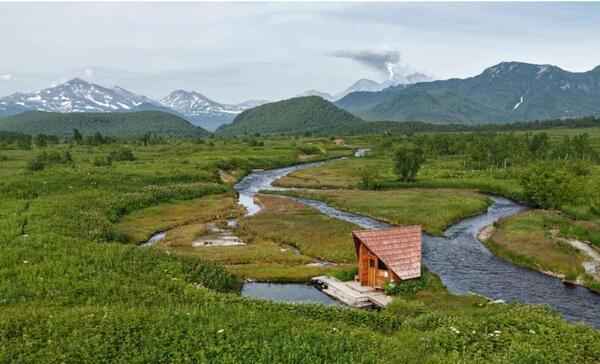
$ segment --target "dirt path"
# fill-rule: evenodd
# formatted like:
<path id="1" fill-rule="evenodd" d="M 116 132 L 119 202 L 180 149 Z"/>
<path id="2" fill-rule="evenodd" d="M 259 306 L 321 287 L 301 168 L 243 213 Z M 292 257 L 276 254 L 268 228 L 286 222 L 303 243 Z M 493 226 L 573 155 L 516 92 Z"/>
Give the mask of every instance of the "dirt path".
<path id="1" fill-rule="evenodd" d="M 560 239 L 587 255 L 591 259 L 583 263 L 583 266 L 587 274 L 591 275 L 597 278 L 600 271 L 600 253 L 599 253 L 586 243 L 578 240 L 570 239 Z"/>

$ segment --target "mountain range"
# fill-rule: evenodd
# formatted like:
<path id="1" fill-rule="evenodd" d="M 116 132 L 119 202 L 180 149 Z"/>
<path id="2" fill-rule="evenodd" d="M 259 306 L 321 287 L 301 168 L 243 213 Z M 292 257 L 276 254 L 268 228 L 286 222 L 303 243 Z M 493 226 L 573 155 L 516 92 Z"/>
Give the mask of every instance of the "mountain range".
<path id="1" fill-rule="evenodd" d="M 570 72 L 553 65 L 540 65 L 516 62 L 504 62 L 487 69 L 475 77 L 418 83 L 387 88 L 380 91 L 370 92 L 363 91 L 351 93 L 336 102 L 336 105 L 366 120 L 413 121 L 422 121 L 440 123 L 480 124 L 582 117 L 600 114 L 600 66 L 588 72 Z"/>
<path id="2" fill-rule="evenodd" d="M 235 105 L 222 104 L 212 100 L 196 92 L 178 90 L 171 93 L 160 101 L 153 100 L 145 96 L 134 93 L 118 86 L 108 88 L 76 78 L 59 85 L 30 93 L 17 93 L 0 99 L 0 116 L 9 116 L 28 111 L 38 111 L 67 113 L 159 111 L 175 114 L 189 121 L 193 124 L 208 130 L 214 130 L 222 124 L 231 122 L 235 116 L 245 110 L 266 102 L 267 101 L 253 100 Z"/>
<path id="3" fill-rule="evenodd" d="M 176 90 L 161 100 L 161 104 L 174 110 L 182 115 L 191 122 L 208 130 L 214 131 L 221 125 L 229 123 L 235 118 L 235 116 L 245 110 L 269 102 L 267 101 L 247 101 L 243 103 L 235 105 L 222 104 L 212 100 L 197 92 L 181 90 Z"/>
<path id="4" fill-rule="evenodd" d="M 344 90 L 336 94 L 331 94 L 312 89 L 298 95 L 297 97 L 310 96 L 318 96 L 324 98 L 325 100 L 332 101 L 338 100 L 354 92 L 359 92 L 363 91 L 370 92 L 380 91 L 390 87 L 402 87 L 419 82 L 431 81 L 433 78 L 421 73 L 414 73 L 403 77 L 379 82 L 368 79 L 360 79 Z"/>
<path id="5" fill-rule="evenodd" d="M 304 97 L 315 95 L 324 100 L 335 101 L 335 105 L 366 121 L 420 121 L 438 123 L 483 124 L 552 119 L 561 119 L 600 115 L 600 66 L 586 72 L 570 72 L 553 65 L 542 65 L 517 62 L 504 62 L 484 70 L 481 74 L 468 78 L 418 82 L 427 79 L 426 75 L 416 74 L 404 77 L 401 83 L 397 80 L 379 83 L 368 79 L 361 79 L 338 95 L 331 95 L 314 90 L 303 93 Z M 8 116 L 33 110 L 59 113 L 160 111 L 173 114 L 211 131 L 231 122 L 247 110 L 263 105 L 266 101 L 258 100 L 229 105 L 217 102 L 197 92 L 180 90 L 175 91 L 159 101 L 132 92 L 119 87 L 108 88 L 78 79 L 74 79 L 63 84 L 31 93 L 17 93 L 0 99 L 0 116 Z M 288 104 L 275 103 L 277 108 L 260 109 L 263 116 L 254 120 L 274 120 L 265 114 L 271 110 L 282 116 L 279 106 Z M 312 115 L 304 114 L 308 118 L 314 119 Z M 248 120 L 247 114 L 240 120 Z M 277 130 L 271 125 L 268 130 Z M 293 113 L 295 117 L 302 113 Z"/>

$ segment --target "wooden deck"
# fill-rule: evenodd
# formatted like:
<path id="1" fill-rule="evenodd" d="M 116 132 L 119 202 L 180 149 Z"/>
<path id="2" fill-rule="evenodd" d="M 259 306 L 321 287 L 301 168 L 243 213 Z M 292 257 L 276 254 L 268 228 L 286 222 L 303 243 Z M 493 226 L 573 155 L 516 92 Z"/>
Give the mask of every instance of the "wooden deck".
<path id="1" fill-rule="evenodd" d="M 321 288 L 323 292 L 349 306 L 357 308 L 380 307 L 384 307 L 392 301 L 391 297 L 386 295 L 380 290 L 376 290 L 370 287 L 362 286 L 356 281 L 343 282 L 333 277 L 325 276 L 313 277 L 312 282 Z"/>

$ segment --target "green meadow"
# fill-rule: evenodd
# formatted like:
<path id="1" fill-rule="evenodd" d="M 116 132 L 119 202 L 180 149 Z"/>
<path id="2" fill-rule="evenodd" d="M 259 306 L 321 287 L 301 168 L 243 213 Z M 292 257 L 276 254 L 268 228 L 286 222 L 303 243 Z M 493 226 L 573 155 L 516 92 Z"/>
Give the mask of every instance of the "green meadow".
<path id="1" fill-rule="evenodd" d="M 402 294 L 389 309 L 378 312 L 308 305 L 278 304 L 239 297 L 243 277 L 302 281 L 317 271 L 329 270 L 342 274 L 352 267 L 352 251 L 348 244 L 352 226 L 329 219 L 280 197 L 260 196 L 266 208 L 264 213 L 241 220 L 236 232 L 249 243 L 239 255 L 223 250 L 185 252 L 189 239 L 202 234 L 203 224 L 241 214 L 234 203 L 232 183 L 255 168 L 267 168 L 348 155 L 351 149 L 335 145 L 329 138 L 263 138 L 256 140 L 207 138 L 198 140 L 168 139 L 147 146 L 137 140 L 115 141 L 100 145 L 52 144 L 25 150 L 10 142 L 0 145 L 0 363 L 65 363 L 86 362 L 125 363 L 169 362 L 178 363 L 349 363 L 575 363 L 600 362 L 600 334 L 590 327 L 568 323 L 548 308 L 513 304 L 492 305 L 479 298 L 450 296 L 433 274 L 422 291 Z M 436 204 L 423 186 L 400 191 L 396 188 L 382 192 L 365 190 L 348 202 L 349 192 L 341 191 L 335 203 L 362 211 L 366 198 L 392 222 L 420 223 L 434 233 L 464 215 L 473 214 L 487 207 L 486 197 L 470 190 L 439 192 L 443 199 Z M 137 246 L 156 231 L 176 231 L 171 244 L 148 249 Z M 416 206 L 420 197 L 427 201 L 414 217 L 399 210 L 394 199 Z M 307 267 L 316 258 L 338 263 L 334 268 Z M 377 138 L 349 140 L 354 145 L 376 145 Z M 109 157 L 129 154 L 118 151 L 127 148 L 134 158 Z M 285 246 L 293 246 L 300 254 L 280 250 Z M 440 214 L 428 216 L 427 211 L 436 209 Z M 469 201 L 461 207 L 456 200 Z M 277 218 L 286 213 L 290 220 Z"/>

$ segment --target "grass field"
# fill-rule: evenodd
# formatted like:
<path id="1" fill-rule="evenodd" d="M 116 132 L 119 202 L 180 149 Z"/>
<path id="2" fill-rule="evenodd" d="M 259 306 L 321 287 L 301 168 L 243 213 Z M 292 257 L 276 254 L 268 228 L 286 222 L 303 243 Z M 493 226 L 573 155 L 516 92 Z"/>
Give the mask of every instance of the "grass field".
<path id="1" fill-rule="evenodd" d="M 591 259 L 586 254 L 566 243 L 567 239 L 580 239 L 586 241 L 577 234 L 583 232 L 597 231 L 598 226 L 590 226 L 590 222 L 582 222 L 573 220 L 558 211 L 532 210 L 511 217 L 499 222 L 492 236 L 485 243 L 495 254 L 516 264 L 556 275 L 571 282 L 575 282 L 596 290 L 600 290 L 600 283 L 597 278 L 586 273 L 582 263 Z"/>
<path id="2" fill-rule="evenodd" d="M 364 171 L 370 171 L 379 189 L 418 188 L 452 188 L 477 190 L 486 193 L 498 194 L 517 199 L 522 199 L 522 189 L 516 177 L 512 173 L 468 170 L 464 169 L 464 162 L 461 158 L 451 157 L 427 160 L 419 173 L 416 182 L 400 182 L 394 171 L 392 161 L 389 156 L 376 155 L 371 157 L 361 158 L 354 158 L 335 161 L 318 167 L 297 171 L 277 181 L 275 185 L 283 187 L 292 187 L 318 189 L 359 189 Z"/>
<path id="3" fill-rule="evenodd" d="M 408 189 L 377 191 L 347 190 L 294 190 L 285 193 L 291 195 L 324 201 L 337 208 L 346 211 L 353 212 L 368 216 L 397 225 L 410 225 L 417 224 L 422 225 L 426 232 L 439 235 L 450 225 L 466 217 L 475 215 L 484 212 L 491 203 L 486 196 L 467 190 L 439 189 Z"/>
<path id="4" fill-rule="evenodd" d="M 240 176 L 252 168 L 273 168 L 300 160 L 324 158 L 346 153 L 328 140 L 278 138 L 265 140 L 265 147 L 251 147 L 242 140 L 213 140 L 198 144 L 183 140 L 169 140 L 165 144 L 145 146 L 136 143 L 96 146 L 49 146 L 46 150 L 71 151 L 74 163 L 48 166 L 41 171 L 32 172 L 24 167 L 40 150 L 22 151 L 10 146 L 1 146 L 0 180 L 0 363 L 136 363 L 159 362 L 196 363 L 379 363 L 594 363 L 600 361 L 600 333 L 588 327 L 570 324 L 545 308 L 519 305 L 479 305 L 467 303 L 454 310 L 431 307 L 414 309 L 415 302 L 378 313 L 312 305 L 285 305 L 246 299 L 239 296 L 240 279 L 207 257 L 168 253 L 163 249 L 142 249 L 133 244 L 123 244 L 127 237 L 121 229 L 128 225 L 135 240 L 150 233 L 160 213 L 170 217 L 168 226 L 189 226 L 177 218 L 179 211 L 195 211 L 193 206 L 207 196 L 231 194 L 231 185 L 220 180 L 219 169 Z M 116 147 L 129 147 L 136 157 L 134 161 L 113 162 L 111 166 L 95 166 L 93 160 L 98 156 L 105 156 Z M 298 154 L 298 143 L 318 143 L 331 153 L 308 157 Z M 280 276 L 291 276 L 285 256 L 283 265 L 272 265 L 270 275 L 278 268 Z M 294 238 L 300 251 L 314 249 L 321 249 Z M 133 228 L 133 215 L 144 221 L 139 230 Z M 235 273 L 254 269 L 250 262 Z M 302 255 L 289 257 L 303 264 Z M 330 258 L 344 260 L 346 252 Z M 262 235 L 265 228 L 247 234 Z M 280 243 L 271 242 L 274 254 Z M 196 233 L 185 230 L 180 238 Z M 476 196 L 477 205 L 486 201 Z M 431 290 L 429 301 L 437 294 Z"/>
<path id="5" fill-rule="evenodd" d="M 239 226 L 232 230 L 234 234 L 240 237 L 246 245 L 223 247 L 193 247 L 192 242 L 207 233 L 207 221 L 225 226 L 225 218 L 239 215 L 237 206 L 229 195 L 214 195 L 186 202 L 181 202 L 174 204 L 164 204 L 138 211 L 125 217 L 118 227 L 130 236 L 137 234 L 146 240 L 151 232 L 157 231 L 149 226 L 161 226 L 160 231 L 168 230 L 165 240 L 159 243 L 158 247 L 174 254 L 197 258 L 219 264 L 240 278 L 274 282 L 307 282 L 314 276 L 351 271 L 355 265 L 355 255 L 351 234 L 354 225 L 326 217 L 315 210 L 295 202 L 289 198 L 265 195 L 259 197 L 263 210 L 257 215 L 239 219 Z M 318 266 L 321 260 L 335 265 Z M 165 216 L 164 222 L 157 216 Z"/>
<path id="6" fill-rule="evenodd" d="M 579 251 L 556 239 L 552 231 L 554 229 L 558 230 L 558 224 L 562 218 L 557 212 L 539 210 L 532 210 L 508 218 L 497 223 L 496 230 L 486 244 L 497 255 L 520 265 L 539 270 L 555 273 L 573 281 L 584 272 L 581 264 L 584 260 L 584 256 Z"/>
<path id="7" fill-rule="evenodd" d="M 176 201 L 159 205 L 136 211 L 123 217 L 116 226 L 117 231 L 124 236 L 128 241 L 140 243 L 148 240 L 152 234 L 168 230 L 172 230 L 181 226 L 191 225 L 193 223 L 204 223 L 217 220 L 222 220 L 229 217 L 234 217 L 241 214 L 241 210 L 238 210 L 235 198 L 231 192 L 227 194 L 211 195 L 200 198 L 187 201 Z"/>

